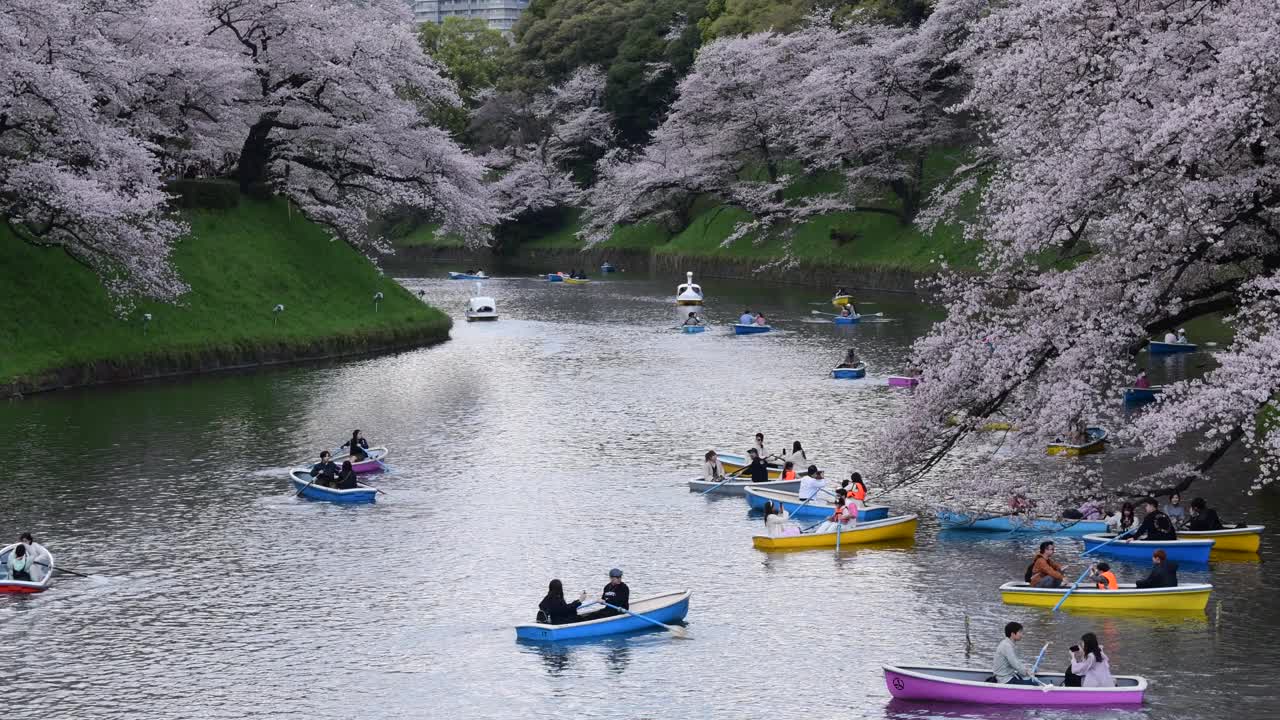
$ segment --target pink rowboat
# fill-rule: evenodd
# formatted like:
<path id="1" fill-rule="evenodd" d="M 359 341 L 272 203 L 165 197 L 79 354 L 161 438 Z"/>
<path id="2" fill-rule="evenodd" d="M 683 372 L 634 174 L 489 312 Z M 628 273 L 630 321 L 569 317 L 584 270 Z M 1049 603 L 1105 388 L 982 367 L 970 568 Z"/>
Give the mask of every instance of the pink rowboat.
<path id="1" fill-rule="evenodd" d="M 894 698 L 903 700 L 998 705 L 1055 706 L 1108 706 L 1141 704 L 1148 684 L 1146 679 L 1134 676 L 1115 676 L 1116 687 L 1062 687 L 1064 676 L 1060 673 L 1037 673 L 1036 677 L 1045 685 L 1010 685 L 984 682 L 992 674 L 986 669 L 921 666 L 887 666 L 883 667 L 887 688 Z"/>
<path id="2" fill-rule="evenodd" d="M 888 376 L 888 385 L 892 387 L 914 387 L 920 383 L 920 379 L 918 378 L 905 376 Z"/>
<path id="3" fill-rule="evenodd" d="M 384 445 L 367 449 L 368 458 L 357 463 L 352 456 L 347 454 L 341 449 L 337 449 L 332 452 L 332 459 L 340 468 L 344 461 L 352 461 L 353 470 L 358 474 L 366 474 L 380 472 L 386 468 L 381 463 L 389 454 L 389 450 Z M 304 465 L 309 468 L 314 461 L 299 463 L 299 466 Z"/>

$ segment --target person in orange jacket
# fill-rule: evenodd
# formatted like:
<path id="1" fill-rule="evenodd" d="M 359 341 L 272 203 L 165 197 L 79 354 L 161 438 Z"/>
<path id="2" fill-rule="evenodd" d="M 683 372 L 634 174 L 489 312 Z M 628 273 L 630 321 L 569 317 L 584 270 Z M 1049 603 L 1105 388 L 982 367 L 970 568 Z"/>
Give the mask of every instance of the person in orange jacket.
<path id="1" fill-rule="evenodd" d="M 1064 579 L 1061 566 L 1051 558 L 1056 550 L 1053 541 L 1044 541 L 1040 545 L 1032 566 L 1032 574 L 1029 582 L 1032 587 L 1051 588 L 1061 587 Z"/>

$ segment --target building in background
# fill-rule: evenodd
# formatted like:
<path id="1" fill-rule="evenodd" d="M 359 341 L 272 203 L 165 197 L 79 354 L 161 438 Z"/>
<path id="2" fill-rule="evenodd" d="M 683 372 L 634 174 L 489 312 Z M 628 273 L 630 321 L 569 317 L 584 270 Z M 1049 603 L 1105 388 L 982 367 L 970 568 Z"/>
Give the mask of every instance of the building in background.
<path id="1" fill-rule="evenodd" d="M 528 7 L 530 0 L 413 0 L 411 4 L 413 8 L 416 22 L 426 22 L 441 23 L 445 17 L 455 16 L 485 19 L 489 27 L 508 34 L 523 10 Z"/>

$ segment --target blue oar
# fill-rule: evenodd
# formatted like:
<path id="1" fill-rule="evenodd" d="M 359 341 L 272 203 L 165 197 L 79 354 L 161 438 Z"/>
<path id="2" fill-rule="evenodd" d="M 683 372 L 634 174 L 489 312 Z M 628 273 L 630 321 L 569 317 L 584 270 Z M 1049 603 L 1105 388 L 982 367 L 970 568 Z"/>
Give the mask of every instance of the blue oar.
<path id="1" fill-rule="evenodd" d="M 724 480 L 700 494 L 705 495 L 719 488 L 733 479 L 737 478 L 748 468 L 745 467 L 726 476 Z"/>
<path id="2" fill-rule="evenodd" d="M 837 520 L 837 540 L 835 548 L 835 552 L 837 557 L 840 550 L 841 536 L 841 531 L 843 523 Z"/>
<path id="3" fill-rule="evenodd" d="M 1052 643 L 1046 642 L 1044 645 L 1031 669 L 1031 674 L 1034 679 L 1036 671 L 1037 670 L 1049 645 Z"/>
<path id="4" fill-rule="evenodd" d="M 1068 591 L 1063 596 L 1053 608 L 1053 612 L 1057 612 L 1066 600 L 1078 587 L 1088 573 L 1091 568 L 1086 568 Z M 1082 553 L 1081 557 L 1099 549 L 1134 532 L 1135 531 L 1131 530 L 1120 534 Z"/>
<path id="5" fill-rule="evenodd" d="M 653 619 L 640 614 L 634 613 L 629 610 L 616 606 L 607 602 L 600 601 L 607 607 L 645 621 L 669 632 L 675 637 L 684 639 L 688 637 L 684 628 L 679 626 L 670 626 Z"/>

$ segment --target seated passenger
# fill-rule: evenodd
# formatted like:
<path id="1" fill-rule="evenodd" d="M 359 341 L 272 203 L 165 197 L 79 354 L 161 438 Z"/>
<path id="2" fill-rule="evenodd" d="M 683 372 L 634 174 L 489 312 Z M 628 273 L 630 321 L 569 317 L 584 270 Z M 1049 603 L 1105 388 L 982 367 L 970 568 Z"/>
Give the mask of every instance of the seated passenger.
<path id="1" fill-rule="evenodd" d="M 588 595 L 584 590 L 579 598 L 571 603 L 566 603 L 563 591 L 562 582 L 558 579 L 554 579 L 550 582 L 548 592 L 539 605 L 539 609 L 536 622 L 555 625 L 579 622 L 579 617 L 577 611 Z"/>
<path id="2" fill-rule="evenodd" d="M 1167 560 L 1167 555 L 1163 549 L 1158 549 L 1153 552 L 1153 567 L 1148 577 L 1136 582 L 1136 588 L 1148 588 L 1177 587 L 1178 581 L 1176 573 L 1178 563 Z"/>
<path id="3" fill-rule="evenodd" d="M 336 481 L 336 488 L 341 490 L 356 489 L 358 486 L 357 475 L 353 469 L 351 461 L 344 461 L 340 472 Z"/>

